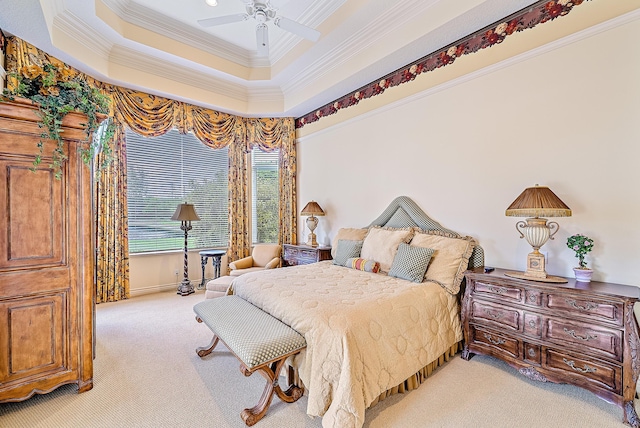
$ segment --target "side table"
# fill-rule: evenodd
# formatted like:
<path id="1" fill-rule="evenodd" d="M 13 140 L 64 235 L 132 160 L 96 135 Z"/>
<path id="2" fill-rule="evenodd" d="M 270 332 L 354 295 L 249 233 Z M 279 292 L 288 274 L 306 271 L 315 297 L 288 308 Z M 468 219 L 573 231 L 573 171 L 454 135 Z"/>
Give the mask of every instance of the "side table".
<path id="1" fill-rule="evenodd" d="M 204 250 L 199 252 L 201 260 L 202 272 L 202 280 L 197 289 L 204 289 L 205 285 L 205 268 L 209 257 L 211 257 L 214 270 L 214 275 L 213 279 L 220 277 L 221 263 L 222 256 L 226 254 L 226 250 L 217 250 L 214 249 L 210 250 Z"/>

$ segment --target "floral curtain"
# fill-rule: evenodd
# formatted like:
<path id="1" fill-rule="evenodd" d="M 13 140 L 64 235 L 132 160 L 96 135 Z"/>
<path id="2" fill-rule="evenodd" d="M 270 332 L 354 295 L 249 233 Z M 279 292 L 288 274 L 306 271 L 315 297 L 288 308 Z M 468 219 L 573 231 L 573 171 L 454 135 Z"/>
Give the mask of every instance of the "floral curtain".
<path id="1" fill-rule="evenodd" d="M 247 134 L 248 149 L 255 147 L 268 152 L 279 149 L 279 186 L 280 193 L 279 216 L 279 243 L 296 243 L 297 239 L 296 175 L 297 171 L 295 139 L 295 122 L 293 118 L 285 118 L 279 119 L 266 118 L 262 119 L 247 119 Z"/>
<path id="2" fill-rule="evenodd" d="M 126 189 L 126 155 L 125 128 L 148 137 L 162 135 L 175 127 L 182 133 L 193 132 L 195 136 L 207 146 L 217 149 L 229 146 L 229 220 L 230 232 L 228 254 L 230 261 L 249 255 L 251 248 L 251 239 L 249 231 L 249 209 L 247 154 L 254 145 L 268 151 L 280 148 L 280 243 L 296 243 L 296 202 L 295 198 L 296 156 L 294 118 L 284 118 L 248 119 L 121 87 L 100 82 L 86 75 L 88 81 L 113 98 L 112 113 L 116 128 L 114 143 L 114 161 L 108 169 L 100 174 L 95 186 L 96 229 L 98 292 L 98 302 L 117 300 L 129 297 L 129 268 Z M 14 72 L 24 65 L 52 63 L 73 73 L 79 72 L 33 46 L 15 37 L 10 37 L 7 49 L 7 68 L 9 72 Z M 15 80 L 8 79 L 8 87 L 15 86 Z"/>
<path id="3" fill-rule="evenodd" d="M 125 131 L 121 124 L 116 126 L 113 144 L 113 160 L 108 167 L 102 169 L 95 183 L 95 195 L 94 199 L 96 218 L 96 303 L 117 301 L 129 298 L 130 283 L 129 278 L 128 225 L 126 166 L 126 146 Z M 100 153 L 96 159 L 96 163 L 102 163 L 104 154 Z"/>

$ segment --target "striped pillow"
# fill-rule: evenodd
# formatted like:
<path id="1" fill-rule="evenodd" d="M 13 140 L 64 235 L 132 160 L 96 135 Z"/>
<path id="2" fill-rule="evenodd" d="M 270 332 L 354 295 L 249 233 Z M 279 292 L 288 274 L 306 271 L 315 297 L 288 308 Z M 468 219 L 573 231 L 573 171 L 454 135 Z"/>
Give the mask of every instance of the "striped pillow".
<path id="1" fill-rule="evenodd" d="M 378 273 L 380 269 L 380 265 L 378 262 L 361 258 L 349 258 L 346 262 L 344 266 L 350 268 L 367 272 Z"/>

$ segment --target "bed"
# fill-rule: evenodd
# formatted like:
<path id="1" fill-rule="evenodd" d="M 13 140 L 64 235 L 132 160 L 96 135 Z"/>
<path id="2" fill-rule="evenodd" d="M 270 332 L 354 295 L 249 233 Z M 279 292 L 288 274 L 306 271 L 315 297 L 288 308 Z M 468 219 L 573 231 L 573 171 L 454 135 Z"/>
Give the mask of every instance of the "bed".
<path id="1" fill-rule="evenodd" d="M 243 275 L 234 280 L 230 291 L 277 318 L 303 335 L 308 347 L 291 361 L 308 393 L 307 415 L 322 417 L 323 427 L 362 427 L 366 410 L 385 396 L 417 387 L 430 372 L 457 352 L 462 338 L 458 297 L 464 270 L 483 265 L 483 251 L 472 238 L 462 236 L 445 228 L 430 218 L 408 197 L 399 197 L 367 228 L 341 229 L 334 240 L 334 260 Z M 376 263 L 381 270 L 375 274 Z"/>

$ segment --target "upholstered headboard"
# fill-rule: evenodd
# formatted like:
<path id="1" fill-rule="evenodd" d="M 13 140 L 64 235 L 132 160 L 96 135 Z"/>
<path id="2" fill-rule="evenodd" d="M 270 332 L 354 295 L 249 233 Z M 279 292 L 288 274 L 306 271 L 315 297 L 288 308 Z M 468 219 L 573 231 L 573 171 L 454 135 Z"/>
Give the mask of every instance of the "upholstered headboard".
<path id="1" fill-rule="evenodd" d="M 397 228 L 410 227 L 418 227 L 424 230 L 436 230 L 449 233 L 459 237 L 460 235 L 456 232 L 445 228 L 437 222 L 429 217 L 413 200 L 406 196 L 399 196 L 391 202 L 381 215 L 372 222 L 369 226 L 380 226 Z M 479 267 L 484 265 L 484 252 L 481 246 L 475 247 L 469 260 L 469 268 Z"/>

